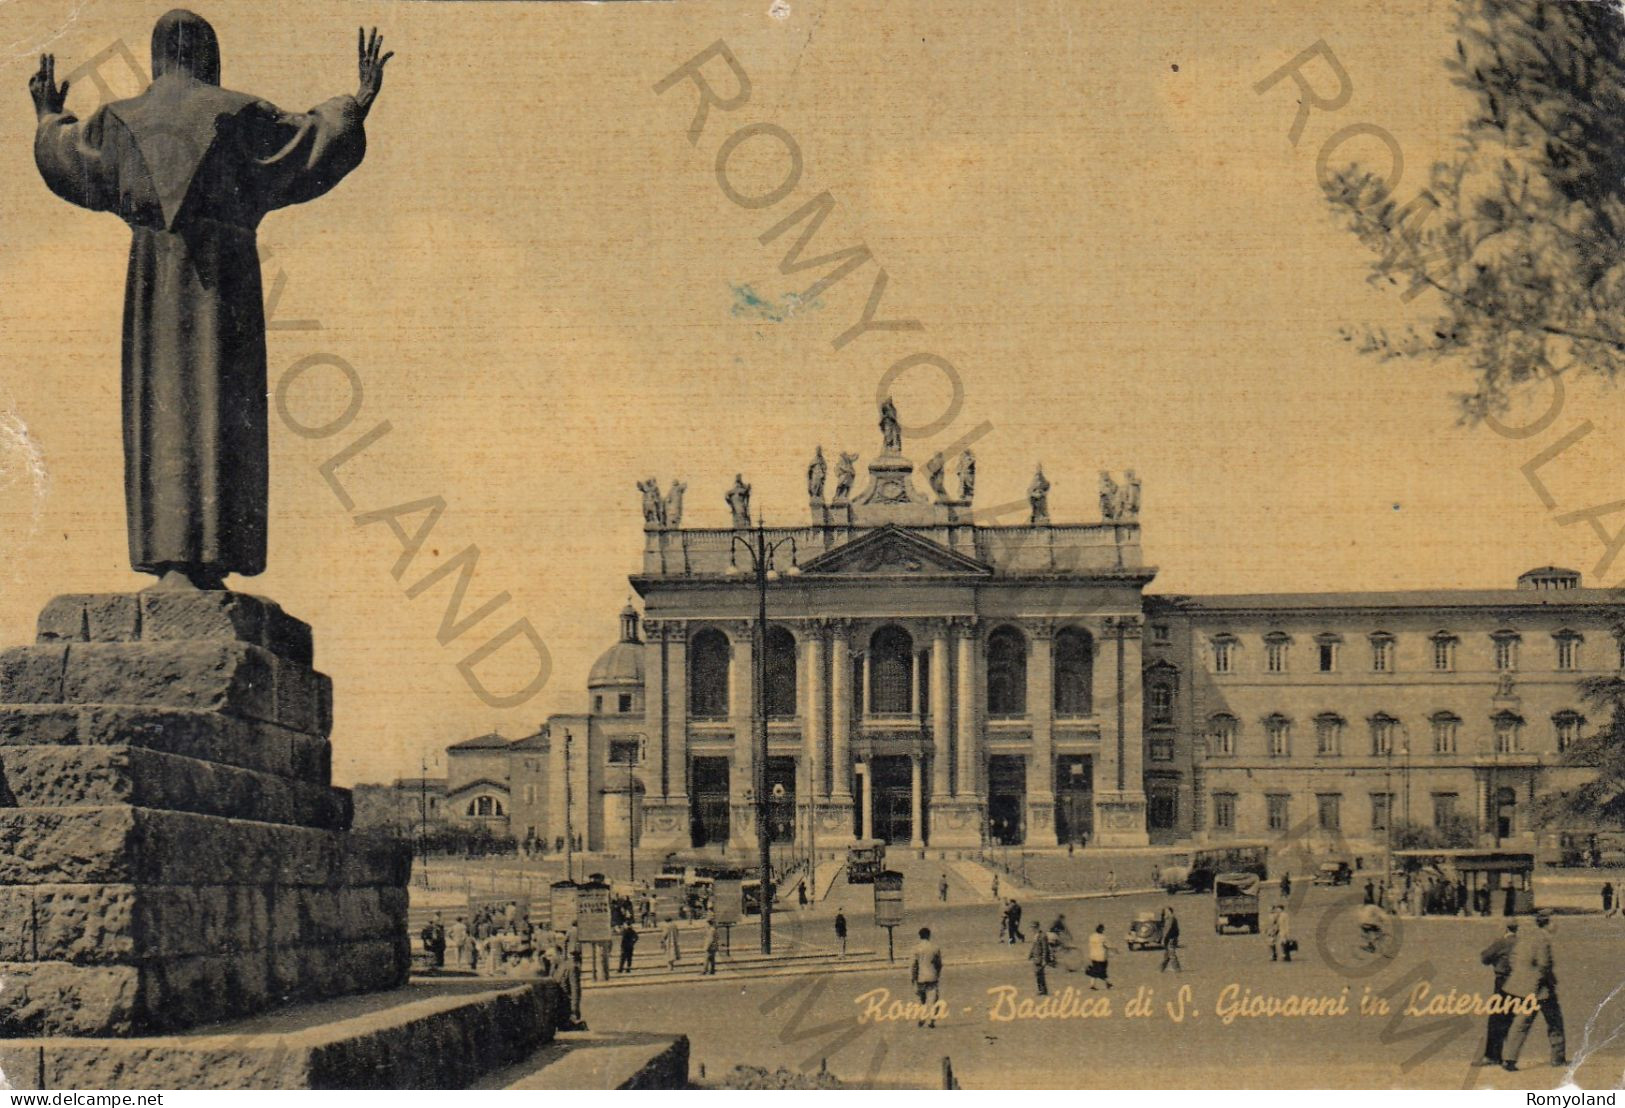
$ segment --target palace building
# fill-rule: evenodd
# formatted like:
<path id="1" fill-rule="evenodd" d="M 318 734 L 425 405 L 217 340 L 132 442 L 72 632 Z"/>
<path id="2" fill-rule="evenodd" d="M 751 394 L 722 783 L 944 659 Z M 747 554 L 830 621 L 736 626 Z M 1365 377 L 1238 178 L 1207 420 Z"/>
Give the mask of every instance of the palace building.
<path id="1" fill-rule="evenodd" d="M 1195 597 L 1146 594 L 1157 571 L 1142 560 L 1138 480 L 1102 477 L 1100 521 L 1051 522 L 1042 472 L 1029 488 L 1030 521 L 1016 526 L 976 522 L 974 457 L 931 458 L 918 483 L 888 402 L 882 414 L 883 447 L 857 489 L 856 455 L 840 454 L 829 498 L 821 449 L 809 467 L 810 520 L 803 526 L 757 528 L 742 478 L 727 493 L 735 527 L 682 527 L 681 483 L 667 496 L 645 481 L 642 567 L 630 579 L 644 609 L 623 611 L 621 636 L 591 671 L 588 713 L 556 716 L 509 757 L 544 760 L 546 784 L 531 778 L 535 834 L 550 843 L 565 834 L 565 816 L 588 849 L 744 848 L 755 844 L 756 648 L 765 649 L 768 812 L 778 842 L 815 834 L 821 846 L 870 837 L 913 846 L 1122 845 L 1307 834 L 1355 844 L 1380 842 L 1392 820 L 1471 832 L 1485 841 L 1529 840 L 1528 803 L 1581 772 L 1557 765 L 1563 748 L 1589 727 L 1575 682 L 1625 662 L 1625 604 L 1560 569 L 1535 570 L 1504 589 Z M 488 767 L 448 791 L 448 816 L 463 796 L 518 779 Z M 501 754 L 481 738 L 478 760 Z M 767 634 L 757 635 L 764 590 Z"/>

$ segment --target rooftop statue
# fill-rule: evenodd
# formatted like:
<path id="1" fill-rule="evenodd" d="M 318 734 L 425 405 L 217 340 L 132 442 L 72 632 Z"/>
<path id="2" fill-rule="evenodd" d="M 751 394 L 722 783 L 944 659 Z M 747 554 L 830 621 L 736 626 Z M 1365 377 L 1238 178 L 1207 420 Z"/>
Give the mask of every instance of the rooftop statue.
<path id="1" fill-rule="evenodd" d="M 1031 525 L 1049 524 L 1050 520 L 1047 504 L 1047 495 L 1051 487 L 1050 483 L 1045 476 L 1040 465 L 1028 490 L 1028 496 L 1031 508 Z"/>
<path id="2" fill-rule="evenodd" d="M 657 478 L 651 477 L 636 484 L 642 496 L 642 508 L 646 525 L 661 526 L 665 521 L 664 505 L 661 498 Z"/>
<path id="3" fill-rule="evenodd" d="M 960 501 L 967 503 L 971 502 L 974 496 L 976 464 L 973 453 L 967 449 L 961 453 L 956 470 L 956 474 L 960 485 Z"/>
<path id="4" fill-rule="evenodd" d="M 751 491 L 751 486 L 743 482 L 742 475 L 736 474 L 735 482 L 724 497 L 730 509 L 732 517 L 732 526 L 737 529 L 749 528 L 751 524 L 749 506 Z"/>
<path id="5" fill-rule="evenodd" d="M 822 504 L 827 470 L 826 464 L 820 444 L 816 449 L 814 458 L 810 464 L 807 471 L 808 493 L 811 500 Z"/>
<path id="6" fill-rule="evenodd" d="M 836 469 L 836 484 L 833 500 L 836 504 L 848 501 L 855 479 L 855 464 L 858 459 L 858 455 L 854 453 L 841 452 Z"/>
<path id="7" fill-rule="evenodd" d="M 885 452 L 891 454 L 902 453 L 902 434 L 895 407 L 892 398 L 888 397 L 881 403 L 879 427 L 882 433 Z"/>
<path id="8" fill-rule="evenodd" d="M 669 492 L 664 500 L 662 508 L 663 513 L 661 522 L 667 527 L 676 528 L 680 526 L 683 512 L 683 499 L 687 484 L 679 480 L 674 479 Z"/>
<path id="9" fill-rule="evenodd" d="M 948 496 L 944 480 L 945 459 L 943 453 L 939 451 L 931 456 L 925 467 L 925 472 L 929 485 L 939 500 L 947 500 Z"/>

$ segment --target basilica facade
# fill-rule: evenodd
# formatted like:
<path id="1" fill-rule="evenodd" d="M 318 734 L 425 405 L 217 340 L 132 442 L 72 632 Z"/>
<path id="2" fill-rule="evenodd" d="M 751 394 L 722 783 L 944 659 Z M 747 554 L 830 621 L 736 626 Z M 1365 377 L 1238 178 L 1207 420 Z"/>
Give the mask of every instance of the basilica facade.
<path id="1" fill-rule="evenodd" d="M 1380 840 L 1391 821 L 1465 823 L 1498 841 L 1530 835 L 1527 806 L 1539 790 L 1574 778 L 1561 752 L 1588 725 L 1574 686 L 1583 675 L 1616 671 L 1625 657 L 1625 606 L 1564 570 L 1537 571 L 1501 590 L 1199 597 L 1146 594 L 1156 571 L 1142 561 L 1138 480 L 1102 475 L 1099 520 L 1064 524 L 1050 520 L 1047 479 L 1035 474 L 1021 525 L 988 525 L 975 516 L 975 458 L 932 456 L 917 476 L 888 405 L 881 417 L 881 448 L 860 482 L 856 455 L 841 453 L 830 475 L 821 448 L 808 468 L 809 522 L 799 527 L 761 527 L 742 476 L 727 493 L 732 528 L 683 527 L 680 483 L 663 497 L 653 479 L 643 483 L 643 564 L 630 578 L 644 610 L 622 612 L 622 637 L 593 668 L 588 712 L 548 720 L 552 808 L 606 849 L 635 837 L 641 849 L 754 847 L 759 720 L 766 718 L 767 819 L 776 842 L 815 836 L 820 847 L 869 837 L 917 847 L 1120 845 L 1268 837 L 1306 829 L 1336 842 Z M 565 774 L 564 731 L 577 758 Z"/>

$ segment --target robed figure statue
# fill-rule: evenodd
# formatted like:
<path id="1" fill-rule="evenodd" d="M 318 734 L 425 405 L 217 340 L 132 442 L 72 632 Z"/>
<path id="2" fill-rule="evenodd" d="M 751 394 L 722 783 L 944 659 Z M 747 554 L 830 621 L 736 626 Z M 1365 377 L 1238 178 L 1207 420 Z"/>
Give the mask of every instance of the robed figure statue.
<path id="1" fill-rule="evenodd" d="M 379 91 L 386 62 L 376 30 L 359 41 L 360 90 L 325 102 L 306 114 L 285 113 L 262 99 L 220 87 L 220 48 L 210 23 L 190 12 L 176 9 L 159 18 L 152 37 L 152 83 L 137 97 L 103 106 L 82 121 L 66 109 L 67 82 L 56 86 L 53 57 L 46 54 L 30 83 L 38 120 L 34 152 L 38 169 L 52 192 L 78 206 L 116 214 L 132 228 L 123 324 L 122 391 L 126 506 L 131 563 L 136 570 L 159 575 L 165 586 L 219 588 L 226 573 L 253 575 L 265 570 L 268 502 L 267 384 L 265 326 L 256 229 L 267 212 L 320 197 L 360 164 L 365 151 L 364 119 Z"/>

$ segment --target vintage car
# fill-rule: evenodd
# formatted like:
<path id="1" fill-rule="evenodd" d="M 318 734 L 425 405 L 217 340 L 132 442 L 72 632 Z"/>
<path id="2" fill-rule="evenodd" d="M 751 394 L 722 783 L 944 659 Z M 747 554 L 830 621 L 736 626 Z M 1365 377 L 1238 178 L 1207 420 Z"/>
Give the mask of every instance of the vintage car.
<path id="1" fill-rule="evenodd" d="M 1128 927 L 1125 943 L 1128 950 L 1140 950 L 1164 947 L 1164 921 L 1161 911 L 1140 911 Z"/>
<path id="2" fill-rule="evenodd" d="M 1353 869 L 1347 860 L 1333 859 L 1320 862 L 1313 878 L 1314 885 L 1338 886 L 1351 884 L 1353 879 Z"/>

